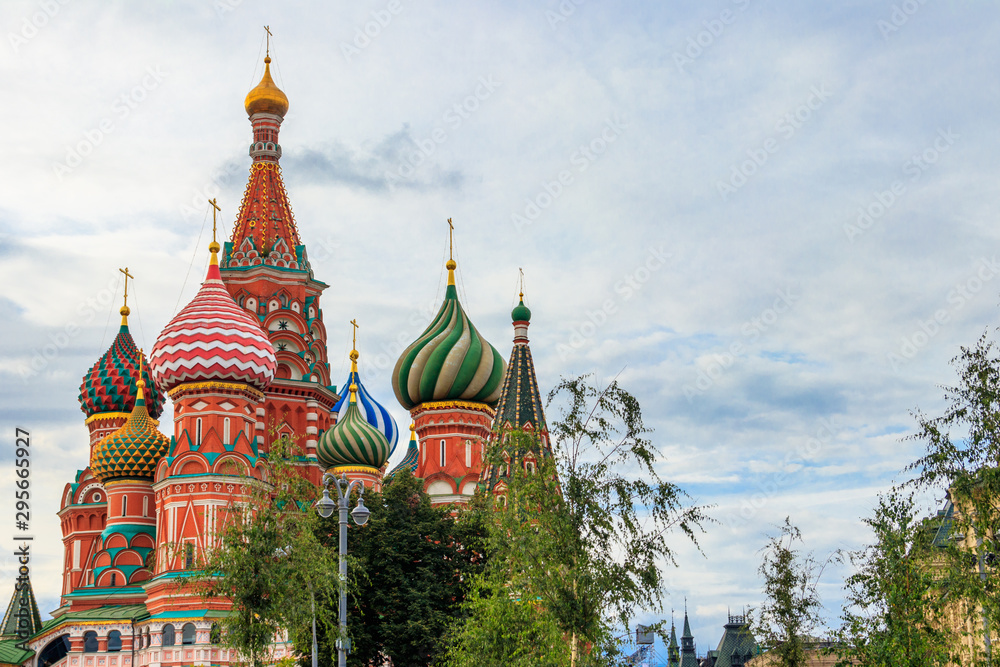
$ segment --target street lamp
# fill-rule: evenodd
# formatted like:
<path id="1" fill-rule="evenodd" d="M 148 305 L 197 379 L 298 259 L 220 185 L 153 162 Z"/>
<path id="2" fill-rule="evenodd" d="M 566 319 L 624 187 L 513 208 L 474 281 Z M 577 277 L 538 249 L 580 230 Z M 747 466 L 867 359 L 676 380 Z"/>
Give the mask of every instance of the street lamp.
<path id="1" fill-rule="evenodd" d="M 326 519 L 333 515 L 334 509 L 339 508 L 339 566 L 340 588 L 339 615 L 339 637 L 336 644 L 338 655 L 338 667 L 346 667 L 346 655 L 349 647 L 347 636 L 346 583 L 346 566 L 348 515 L 348 501 L 353 491 L 357 489 L 360 493 L 357 505 L 350 513 L 359 527 L 365 525 L 371 513 L 364 505 L 363 500 L 364 485 L 361 480 L 348 481 L 344 473 L 339 478 L 329 473 L 324 473 L 322 480 L 323 488 L 323 496 L 315 505 L 320 516 Z M 331 498 L 327 486 L 330 481 L 334 482 L 338 497 L 337 502 Z M 313 654 L 316 655 L 314 628 L 314 643 Z"/>

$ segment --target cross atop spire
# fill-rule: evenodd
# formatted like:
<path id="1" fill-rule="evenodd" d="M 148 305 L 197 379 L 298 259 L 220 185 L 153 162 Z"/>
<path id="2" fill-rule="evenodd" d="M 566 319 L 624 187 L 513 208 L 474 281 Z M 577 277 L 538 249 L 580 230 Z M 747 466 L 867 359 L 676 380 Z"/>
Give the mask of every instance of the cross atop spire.
<path id="1" fill-rule="evenodd" d="M 217 254 L 221 247 L 216 238 L 217 230 L 217 213 L 222 211 L 217 202 L 216 198 L 207 201 L 213 207 L 213 222 L 212 241 L 210 244 L 209 249 L 212 255 L 211 260 L 211 265 L 216 266 L 218 265 L 218 259 Z"/>
<path id="2" fill-rule="evenodd" d="M 352 338 L 352 349 L 356 349 L 356 338 L 357 330 L 359 326 L 355 318 L 350 321 L 350 323 L 353 327 Z"/>
<path id="3" fill-rule="evenodd" d="M 524 275 L 523 268 L 519 267 L 519 276 L 520 286 L 519 295 L 522 300 L 524 295 L 523 289 L 523 285 Z"/>
<path id="4" fill-rule="evenodd" d="M 268 25 L 267 27 L 265 24 L 264 28 L 266 32 L 266 38 L 267 42 L 266 51 L 266 57 L 270 58 L 269 57 L 269 42 L 272 35 Z"/>
<path id="5" fill-rule="evenodd" d="M 135 279 L 129 272 L 128 266 L 123 269 L 119 269 L 120 272 L 124 274 L 124 279 L 125 283 L 124 288 L 124 296 L 123 305 L 119 312 L 122 316 L 122 326 L 127 326 L 127 317 L 130 313 L 130 310 L 127 305 L 128 289 L 128 279 L 130 278 Z"/>
<path id="6" fill-rule="evenodd" d="M 457 265 L 453 257 L 453 238 L 454 226 L 451 218 L 447 218 L 447 222 L 449 226 L 449 259 L 446 263 L 446 267 L 449 272 L 448 286 L 454 286 L 455 283 L 454 271 Z"/>

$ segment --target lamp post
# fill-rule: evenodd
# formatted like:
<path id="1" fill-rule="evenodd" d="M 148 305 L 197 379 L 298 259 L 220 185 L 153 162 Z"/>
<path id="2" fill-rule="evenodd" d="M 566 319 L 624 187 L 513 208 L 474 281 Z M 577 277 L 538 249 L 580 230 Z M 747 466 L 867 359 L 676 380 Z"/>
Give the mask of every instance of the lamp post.
<path id="1" fill-rule="evenodd" d="M 339 613 L 339 635 L 336 645 L 338 653 L 338 667 L 346 667 L 346 655 L 350 645 L 347 635 L 346 586 L 346 564 L 348 516 L 348 502 L 352 492 L 357 489 L 359 493 L 358 505 L 349 513 L 360 527 L 366 524 L 371 512 L 364 506 L 363 499 L 364 485 L 360 480 L 348 481 L 344 473 L 339 478 L 329 473 L 324 473 L 322 480 L 323 486 L 323 496 L 315 505 L 320 516 L 326 519 L 333 515 L 334 509 L 339 509 L 339 566 L 340 588 Z M 333 482 L 339 499 L 335 502 L 330 496 L 327 486 L 329 481 Z"/>

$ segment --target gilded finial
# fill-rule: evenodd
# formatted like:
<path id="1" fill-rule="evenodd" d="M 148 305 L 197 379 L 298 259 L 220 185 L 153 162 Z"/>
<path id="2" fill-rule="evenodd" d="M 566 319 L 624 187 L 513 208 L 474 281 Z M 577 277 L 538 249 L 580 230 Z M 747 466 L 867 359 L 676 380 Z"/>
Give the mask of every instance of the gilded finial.
<path id="1" fill-rule="evenodd" d="M 268 26 L 264 26 L 266 33 L 266 62 L 268 63 L 270 62 L 269 53 L 269 44 L 270 38 L 272 34 Z"/>
<path id="2" fill-rule="evenodd" d="M 446 263 L 446 267 L 449 272 L 448 285 L 455 285 L 454 269 L 458 266 L 453 257 L 453 235 L 454 227 L 451 217 L 447 221 L 449 228 L 449 259 Z"/>
<path id="3" fill-rule="evenodd" d="M 352 334 L 352 349 L 349 355 L 352 363 L 351 370 L 352 378 L 356 377 L 357 371 L 358 373 L 357 361 L 360 355 L 357 350 L 356 339 L 357 330 L 359 326 L 355 318 L 350 321 L 350 323 L 353 327 Z"/>
<path id="4" fill-rule="evenodd" d="M 357 384 L 352 382 L 349 386 L 350 398 L 350 403 L 357 403 L 357 394 L 358 388 Z"/>
<path id="5" fill-rule="evenodd" d="M 520 286 L 519 297 L 523 303 L 523 295 L 524 297 L 523 287 L 524 275 L 523 268 L 519 267 L 520 282 Z"/>
<path id="6" fill-rule="evenodd" d="M 128 282 L 129 278 L 135 279 L 129 272 L 128 266 L 123 269 L 119 269 L 120 272 L 124 274 L 124 282 L 125 280 L 124 290 L 123 307 L 119 310 L 122 317 L 122 326 L 128 326 L 127 318 L 130 313 L 130 309 L 127 305 L 128 289 Z"/>
<path id="7" fill-rule="evenodd" d="M 145 382 L 143 378 L 143 375 L 145 367 L 145 359 L 143 350 L 140 348 L 139 362 L 140 360 L 139 369 L 139 376 L 136 384 L 137 388 L 136 401 L 136 405 L 143 404 L 144 406 L 144 392 Z"/>
<path id="8" fill-rule="evenodd" d="M 209 249 L 212 254 L 211 263 L 213 265 L 218 265 L 218 259 L 217 254 L 221 248 L 220 244 L 216 241 L 217 227 L 217 213 L 222 211 L 218 205 L 215 197 L 207 202 L 213 207 L 213 222 L 212 241 L 209 246 Z"/>

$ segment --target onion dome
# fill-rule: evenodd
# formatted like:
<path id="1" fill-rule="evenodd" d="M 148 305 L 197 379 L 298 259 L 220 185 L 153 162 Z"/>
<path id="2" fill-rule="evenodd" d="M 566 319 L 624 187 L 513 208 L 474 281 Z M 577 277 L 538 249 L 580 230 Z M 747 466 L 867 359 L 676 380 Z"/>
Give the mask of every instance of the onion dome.
<path id="1" fill-rule="evenodd" d="M 391 479 L 395 474 L 409 467 L 411 473 L 415 473 L 418 465 L 419 455 L 419 451 L 417 437 L 415 431 L 415 424 L 411 423 L 410 428 L 410 440 L 405 454 L 403 460 L 386 475 L 386 479 Z"/>
<path id="2" fill-rule="evenodd" d="M 367 421 L 384 435 L 390 446 L 390 457 L 395 450 L 399 437 L 399 430 L 395 421 L 386 408 L 373 399 L 360 380 L 357 365 L 358 354 L 357 350 L 352 350 L 350 356 L 352 363 L 351 370 L 346 382 L 341 386 L 348 387 L 354 384 L 357 388 L 357 400 L 360 412 Z M 338 415 L 338 421 L 344 418 L 349 407 L 349 394 L 345 393 L 331 411 Z"/>
<path id="3" fill-rule="evenodd" d="M 352 383 L 349 387 L 350 396 L 347 408 L 336 424 L 324 433 L 317 446 L 317 459 L 326 468 L 345 466 L 354 466 L 381 469 L 388 460 L 390 451 L 389 442 L 380 430 L 368 422 L 360 410 L 357 398 L 358 386 Z"/>
<path id="4" fill-rule="evenodd" d="M 269 56 L 264 59 L 265 67 L 263 77 L 256 87 L 249 92 L 245 99 L 245 108 L 249 117 L 259 113 L 269 113 L 284 117 L 288 109 L 288 98 L 276 85 L 271 76 L 269 68 L 271 60 Z"/>
<path id="5" fill-rule="evenodd" d="M 150 365 L 158 387 L 165 392 L 183 383 L 207 381 L 226 381 L 248 384 L 260 390 L 266 389 L 274 378 L 276 363 L 273 346 L 257 321 L 234 301 L 221 279 L 217 255 L 220 246 L 214 239 L 210 247 L 212 257 L 206 279 L 192 301 L 179 312 L 162 331 L 151 351 Z"/>
<path id="6" fill-rule="evenodd" d="M 121 308 L 122 320 L 120 329 L 110 348 L 97 360 L 84 377 L 80 389 L 79 400 L 81 408 L 88 418 L 100 413 L 130 413 L 135 405 L 136 382 L 140 375 L 141 360 L 142 354 L 136 345 L 129 331 L 127 317 L 130 311 L 126 304 Z M 148 413 L 155 419 L 160 416 L 163 406 L 163 395 L 152 385 L 148 367 L 142 369 L 142 378 L 150 388 L 146 404 Z"/>
<path id="7" fill-rule="evenodd" d="M 498 400 L 506 364 L 497 350 L 479 334 L 459 302 L 455 284 L 454 271 L 457 265 L 453 259 L 449 259 L 446 265 L 449 275 L 445 299 L 433 321 L 415 342 L 406 349 L 396 363 L 393 373 L 393 387 L 397 398 L 404 407 L 411 409 L 420 404 L 435 401 L 460 400 L 492 404 Z"/>
<path id="8" fill-rule="evenodd" d="M 140 379 L 136 382 L 137 387 L 134 407 L 128 419 L 122 427 L 102 439 L 93 449 L 90 464 L 91 473 L 103 483 L 113 479 L 128 478 L 153 478 L 155 466 L 161 457 L 168 451 L 170 440 L 158 430 L 147 410 L 144 398 L 145 381 Z"/>
<path id="9" fill-rule="evenodd" d="M 523 297 L 524 295 L 522 291 L 520 294 L 520 303 L 511 311 L 511 317 L 513 322 L 530 322 L 531 312 L 529 308 L 524 304 Z"/>

